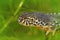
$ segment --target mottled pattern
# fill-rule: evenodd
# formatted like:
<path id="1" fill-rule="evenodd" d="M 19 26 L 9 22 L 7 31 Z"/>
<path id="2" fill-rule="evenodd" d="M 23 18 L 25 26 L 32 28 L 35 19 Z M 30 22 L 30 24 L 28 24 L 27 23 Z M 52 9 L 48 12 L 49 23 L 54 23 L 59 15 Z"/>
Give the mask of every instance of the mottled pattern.
<path id="1" fill-rule="evenodd" d="M 41 29 L 46 31 L 46 35 L 50 32 L 52 32 L 50 31 L 55 29 L 55 18 L 53 17 L 54 16 L 46 13 L 34 12 L 24 12 L 19 16 L 18 20 L 19 24 L 26 25 L 24 26 L 29 26 L 40 27 Z"/>
<path id="2" fill-rule="evenodd" d="M 46 14 L 37 12 L 31 12 L 29 13 L 25 12 L 27 13 L 23 13 L 19 16 L 19 20 L 18 18 L 19 23 L 24 22 L 22 24 L 26 23 L 25 24 L 25 25 L 29 25 L 30 27 L 30 24 L 39 25 L 51 25 L 52 21 L 54 21 L 52 17 L 53 16 L 48 14 L 44 13 Z"/>

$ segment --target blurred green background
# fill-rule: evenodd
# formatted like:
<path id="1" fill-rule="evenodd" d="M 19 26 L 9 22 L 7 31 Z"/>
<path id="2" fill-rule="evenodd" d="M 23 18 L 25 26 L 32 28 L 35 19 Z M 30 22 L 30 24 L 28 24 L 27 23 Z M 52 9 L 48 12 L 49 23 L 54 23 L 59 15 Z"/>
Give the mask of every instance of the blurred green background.
<path id="1" fill-rule="evenodd" d="M 50 13 L 54 12 L 52 13 L 56 12 L 58 14 L 59 13 L 60 15 L 59 11 L 60 13 L 60 0 L 0 0 L 0 40 L 60 40 L 60 33 L 58 30 L 53 37 L 51 34 L 47 36 L 46 36 L 44 31 L 36 29 L 37 28 L 30 28 L 24 27 L 24 26 L 19 24 L 18 21 L 18 17 L 21 13 L 21 12 L 25 11 L 23 12 L 39 12 Z M 60 20 L 60 16 L 57 17 L 58 18 L 59 17 Z"/>

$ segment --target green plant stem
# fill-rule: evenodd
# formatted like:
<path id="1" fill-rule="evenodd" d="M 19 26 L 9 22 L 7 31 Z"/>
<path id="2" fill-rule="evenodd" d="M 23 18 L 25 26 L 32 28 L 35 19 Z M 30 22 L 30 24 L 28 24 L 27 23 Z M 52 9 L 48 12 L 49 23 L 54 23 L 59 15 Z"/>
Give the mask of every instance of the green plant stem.
<path id="1" fill-rule="evenodd" d="M 5 29 L 7 28 L 9 24 L 15 17 L 17 13 L 18 13 L 22 6 L 24 2 L 24 0 L 22 0 L 19 4 L 15 12 L 14 11 L 14 16 L 12 16 L 7 20 L 9 21 L 5 21 L 7 22 L 3 25 L 2 29 L 0 29 L 0 33 L 2 33 L 4 30 Z"/>

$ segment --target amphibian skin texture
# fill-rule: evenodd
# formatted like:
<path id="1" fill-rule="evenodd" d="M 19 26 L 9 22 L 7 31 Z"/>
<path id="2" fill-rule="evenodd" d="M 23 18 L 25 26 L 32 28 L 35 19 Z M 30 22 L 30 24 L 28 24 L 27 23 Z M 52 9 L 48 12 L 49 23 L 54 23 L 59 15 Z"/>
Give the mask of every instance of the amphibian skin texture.
<path id="1" fill-rule="evenodd" d="M 42 30 L 46 31 L 46 35 L 47 35 L 51 32 L 53 32 L 53 36 L 56 29 L 55 26 L 55 21 L 56 21 L 54 17 L 52 17 L 54 16 L 49 14 L 37 12 L 24 12 L 19 16 L 18 20 L 19 24 L 26 26 L 31 26 L 39 28 Z"/>

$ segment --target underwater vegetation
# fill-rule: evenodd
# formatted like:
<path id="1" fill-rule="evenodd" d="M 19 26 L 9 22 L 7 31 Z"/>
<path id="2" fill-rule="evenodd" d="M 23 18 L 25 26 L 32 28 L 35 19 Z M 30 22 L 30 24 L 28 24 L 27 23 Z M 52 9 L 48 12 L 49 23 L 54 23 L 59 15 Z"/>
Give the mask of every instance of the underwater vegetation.
<path id="1" fill-rule="evenodd" d="M 0 40 L 60 40 L 60 0 L 0 0 Z M 52 32 L 47 32 L 49 33 L 47 36 L 45 31 L 42 31 L 44 30 L 45 30 L 45 26 L 47 25 L 52 25 L 53 28 L 50 28 L 51 29 L 56 29 L 54 28 L 58 29 L 54 32 L 54 35 L 52 35 Z M 23 24 L 20 24 L 20 22 L 21 18 L 20 20 L 19 17 L 22 18 L 19 16 L 24 15 L 21 17 L 25 18 L 23 17 L 27 17 L 28 19 L 26 23 L 26 20 L 24 19 L 22 20 L 25 20 L 25 22 L 23 21 L 24 22 L 21 21 Z M 36 25 L 39 25 L 37 26 L 41 25 L 43 27 L 43 30 L 42 30 L 39 28 L 38 29 Z M 29 23 L 32 22 L 33 25 L 34 23 L 34 27 L 31 27 Z M 25 15 L 26 14 L 22 12 L 26 12 L 28 14 Z M 37 20 L 33 17 L 35 17 L 39 20 Z M 35 21 L 31 21 L 31 19 L 33 20 Z M 51 21 L 52 24 L 50 24 Z M 24 25 L 25 23 L 25 27 Z M 42 15 L 44 16 L 41 16 Z M 36 22 L 38 23 L 35 23 Z M 26 25 L 27 24 L 27 27 Z M 49 26 L 48 28 L 49 29 Z"/>

